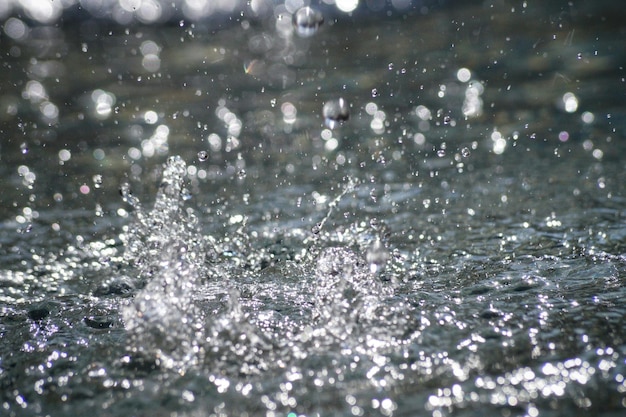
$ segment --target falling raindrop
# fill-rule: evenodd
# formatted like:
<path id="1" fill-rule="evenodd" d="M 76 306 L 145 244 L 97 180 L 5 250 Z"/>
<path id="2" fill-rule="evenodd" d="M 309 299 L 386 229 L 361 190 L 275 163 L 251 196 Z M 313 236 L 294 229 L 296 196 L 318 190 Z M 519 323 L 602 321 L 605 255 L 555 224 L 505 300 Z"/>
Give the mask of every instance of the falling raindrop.
<path id="1" fill-rule="evenodd" d="M 350 115 L 349 105 L 345 99 L 339 98 L 340 99 L 331 100 L 326 102 L 323 107 L 323 111 L 324 121 L 327 127 L 333 129 L 343 122 L 348 120 Z"/>
<path id="2" fill-rule="evenodd" d="M 102 175 L 98 174 L 94 175 L 93 175 L 92 179 L 94 184 L 94 188 L 101 188 L 103 180 L 102 177 Z"/>
<path id="3" fill-rule="evenodd" d="M 130 186 L 131 185 L 127 182 L 123 182 L 120 187 L 120 193 L 122 197 L 123 201 L 130 205 L 131 207 L 138 208 L 140 204 L 138 198 L 133 195 Z"/>
<path id="4" fill-rule="evenodd" d="M 26 142 L 25 142 L 20 145 L 20 150 L 22 154 L 26 154 L 30 151 L 29 150 L 28 146 Z"/>
<path id="5" fill-rule="evenodd" d="M 313 8 L 307 6 L 299 9 L 294 15 L 293 21 L 297 34 L 301 37 L 311 37 L 316 33 L 324 21 L 322 13 Z"/>
<path id="6" fill-rule="evenodd" d="M 368 249 L 366 255 L 366 259 L 369 264 L 370 272 L 375 273 L 381 271 L 384 267 L 386 263 L 389 258 L 389 253 L 383 243 L 377 238 L 371 245 Z"/>
<path id="7" fill-rule="evenodd" d="M 208 156 L 208 152 L 203 150 L 198 152 L 197 155 L 199 161 L 203 162 L 207 160 L 209 155 Z"/>

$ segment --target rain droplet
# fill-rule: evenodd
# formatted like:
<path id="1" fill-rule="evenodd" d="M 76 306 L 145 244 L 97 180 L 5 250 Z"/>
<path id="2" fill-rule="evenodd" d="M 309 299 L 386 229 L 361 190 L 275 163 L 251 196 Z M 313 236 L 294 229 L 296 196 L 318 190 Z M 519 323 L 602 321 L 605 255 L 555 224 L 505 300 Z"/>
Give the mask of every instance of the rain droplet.
<path id="1" fill-rule="evenodd" d="M 324 121 L 327 127 L 333 129 L 341 123 L 348 120 L 350 113 L 349 109 L 349 105 L 345 99 L 339 98 L 340 99 L 331 100 L 326 102 L 323 107 L 323 111 Z"/>
<path id="2" fill-rule="evenodd" d="M 368 249 L 366 255 L 366 259 L 369 264 L 370 272 L 375 273 L 381 271 L 384 267 L 389 258 L 389 252 L 381 241 L 377 239 L 372 244 Z"/>
<path id="3" fill-rule="evenodd" d="M 139 206 L 139 202 L 138 198 L 133 195 L 130 186 L 131 185 L 127 182 L 123 182 L 120 187 L 120 193 L 124 202 L 128 204 L 132 207 L 137 207 Z"/>
<path id="4" fill-rule="evenodd" d="M 94 188 L 101 188 L 103 182 L 102 175 L 98 174 L 94 175 L 93 175 L 92 179 L 94 184 Z"/>
<path id="5" fill-rule="evenodd" d="M 30 151 L 29 150 L 28 146 L 26 142 L 25 142 L 20 145 L 20 150 L 22 154 L 26 154 Z"/>
<path id="6" fill-rule="evenodd" d="M 197 154 L 198 159 L 203 162 L 207 160 L 209 155 L 207 151 L 199 151 Z"/>
<path id="7" fill-rule="evenodd" d="M 470 156 L 471 152 L 470 152 L 469 148 L 465 147 L 461 149 L 461 154 L 463 157 L 467 157 Z"/>
<path id="8" fill-rule="evenodd" d="M 293 21 L 297 34 L 301 37 L 311 37 L 316 33 L 324 21 L 322 13 L 313 8 L 307 6 L 299 9 L 294 15 Z"/>

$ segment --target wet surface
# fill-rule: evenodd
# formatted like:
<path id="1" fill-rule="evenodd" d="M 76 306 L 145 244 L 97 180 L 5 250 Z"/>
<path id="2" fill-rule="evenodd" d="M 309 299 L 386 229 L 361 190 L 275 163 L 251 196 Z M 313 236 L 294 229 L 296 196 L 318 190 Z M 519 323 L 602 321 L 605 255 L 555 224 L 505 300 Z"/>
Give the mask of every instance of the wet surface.
<path id="1" fill-rule="evenodd" d="M 304 3 L 251 2 L 240 11 L 224 10 L 190 20 L 186 2 L 157 16 L 145 1 L 134 13 L 95 12 L 86 6 L 57 15 L 53 8 L 5 14 L 0 35 L 0 177 L 0 405 L 5 415 L 256 415 L 279 416 L 375 415 L 490 416 L 622 415 L 626 406 L 625 203 L 624 13 L 615 2 L 556 2 L 541 6 L 520 2 L 472 2 L 464 6 L 418 2 L 366 2 L 350 16 L 351 1 L 300 10 Z"/>

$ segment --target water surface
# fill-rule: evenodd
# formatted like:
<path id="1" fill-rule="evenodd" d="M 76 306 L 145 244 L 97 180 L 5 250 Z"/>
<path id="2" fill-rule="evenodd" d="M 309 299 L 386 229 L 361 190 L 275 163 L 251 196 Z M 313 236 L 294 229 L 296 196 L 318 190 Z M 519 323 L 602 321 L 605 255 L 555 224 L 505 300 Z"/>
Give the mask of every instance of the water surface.
<path id="1" fill-rule="evenodd" d="M 0 260 L 0 405 L 5 415 L 252 415 L 285 416 L 374 415 L 491 416 L 622 415 L 626 406 L 625 214 L 624 11 L 614 2 L 469 2 L 465 5 L 417 2 L 365 2 L 350 15 L 334 5 L 313 5 L 325 19 L 299 35 L 291 17 L 304 3 L 248 5 L 190 18 L 182 5 L 158 16 L 148 8 L 120 14 L 70 6 L 59 14 L 16 10 L 2 18 L 0 92 Z"/>

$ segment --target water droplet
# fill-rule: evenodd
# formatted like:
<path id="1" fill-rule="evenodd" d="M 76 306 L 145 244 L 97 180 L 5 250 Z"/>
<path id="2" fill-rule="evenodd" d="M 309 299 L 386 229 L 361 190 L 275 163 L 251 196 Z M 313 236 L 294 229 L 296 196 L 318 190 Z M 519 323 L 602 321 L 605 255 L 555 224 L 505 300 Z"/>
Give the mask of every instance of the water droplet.
<path id="1" fill-rule="evenodd" d="M 470 152 L 469 148 L 465 147 L 461 149 L 461 154 L 463 157 L 467 157 L 470 156 L 471 152 Z"/>
<path id="2" fill-rule="evenodd" d="M 345 99 L 339 98 L 340 99 L 331 100 L 326 102 L 323 107 L 323 113 L 324 119 L 326 126 L 333 130 L 336 127 L 341 123 L 348 120 L 350 113 L 349 109 L 349 105 Z"/>
<path id="3" fill-rule="evenodd" d="M 322 13 L 313 8 L 307 6 L 299 9 L 294 15 L 293 21 L 297 34 L 301 37 L 311 37 L 316 33 L 324 21 Z"/>
<path id="4" fill-rule="evenodd" d="M 101 188 L 103 182 L 102 175 L 98 174 L 94 175 L 93 174 L 92 180 L 94 184 L 94 188 Z"/>
<path id="5" fill-rule="evenodd" d="M 312 227 L 311 232 L 316 235 L 320 233 L 321 229 L 321 225 L 319 224 L 317 224 Z"/>
<path id="6" fill-rule="evenodd" d="M 199 161 L 203 162 L 207 160 L 209 155 L 208 152 L 203 150 L 204 151 L 199 151 L 197 155 Z"/>
<path id="7" fill-rule="evenodd" d="M 26 142 L 25 142 L 20 145 L 20 150 L 22 154 L 26 154 L 30 151 L 29 150 L 28 146 Z"/>
<path id="8" fill-rule="evenodd" d="M 95 209 L 95 216 L 98 217 L 103 217 L 104 213 L 104 211 L 101 205 L 97 203 L 96 202 Z"/>
<path id="9" fill-rule="evenodd" d="M 139 204 L 139 200 L 133 195 L 130 186 L 129 182 L 125 182 L 121 184 L 120 189 L 120 193 L 124 202 L 128 204 L 132 207 L 137 207 Z"/>
<path id="10" fill-rule="evenodd" d="M 381 241 L 377 239 L 372 244 L 368 249 L 366 255 L 366 259 L 369 264 L 370 272 L 375 273 L 382 270 L 389 258 L 389 252 Z"/>
<path id="11" fill-rule="evenodd" d="M 182 197 L 183 201 L 187 201 L 191 199 L 192 198 L 192 194 L 190 190 L 186 188 L 183 188 L 181 191 L 181 199 Z"/>
<path id="12" fill-rule="evenodd" d="M 374 87 L 371 91 L 371 95 L 374 99 L 375 98 L 379 96 L 379 93 L 377 89 L 375 88 Z"/>

